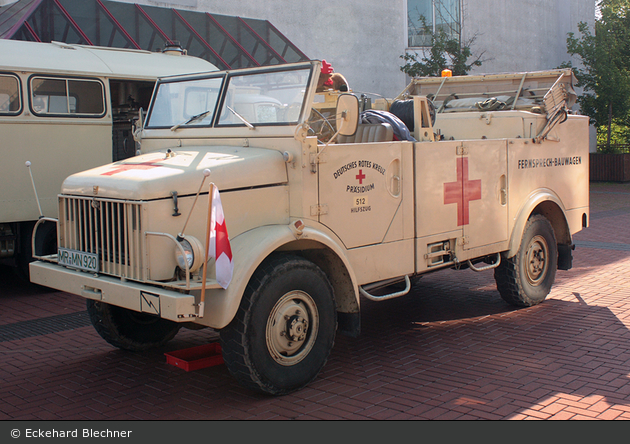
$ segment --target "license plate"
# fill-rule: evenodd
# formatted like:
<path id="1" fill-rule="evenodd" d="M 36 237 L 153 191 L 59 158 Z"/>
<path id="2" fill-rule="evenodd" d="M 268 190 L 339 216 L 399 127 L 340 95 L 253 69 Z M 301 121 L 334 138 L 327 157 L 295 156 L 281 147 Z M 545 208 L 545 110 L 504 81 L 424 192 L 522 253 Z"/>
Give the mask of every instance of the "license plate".
<path id="1" fill-rule="evenodd" d="M 93 272 L 98 272 L 99 264 L 98 257 L 96 254 L 84 252 L 62 248 L 58 248 L 58 263 L 65 266 Z"/>

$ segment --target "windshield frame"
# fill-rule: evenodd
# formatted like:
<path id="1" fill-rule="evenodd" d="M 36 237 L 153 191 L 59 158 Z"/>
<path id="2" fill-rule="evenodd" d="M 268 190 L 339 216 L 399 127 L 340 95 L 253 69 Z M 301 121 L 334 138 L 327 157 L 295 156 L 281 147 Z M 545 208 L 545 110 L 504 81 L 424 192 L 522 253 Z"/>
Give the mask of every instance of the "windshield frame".
<path id="1" fill-rule="evenodd" d="M 249 126 L 240 119 L 230 121 L 225 119 L 226 113 L 230 114 L 226 107 L 229 100 L 229 93 L 235 79 L 246 79 L 258 75 L 270 75 L 306 71 L 307 79 L 304 84 L 295 83 L 295 88 L 302 88 L 303 92 L 299 109 L 292 112 L 291 119 L 279 121 L 262 121 L 258 118 L 252 119 L 252 126 L 257 127 L 262 126 L 266 127 L 273 126 L 294 126 L 299 124 L 304 118 L 307 106 L 307 98 L 313 82 L 315 64 L 312 62 L 277 65 L 272 66 L 213 72 L 196 75 L 167 77 L 159 79 L 154 89 L 150 107 L 147 114 L 145 129 L 169 129 L 173 130 L 199 128 L 244 128 Z M 187 123 L 192 115 L 185 114 L 181 121 L 164 123 L 152 124 L 160 88 L 167 84 L 211 81 L 216 78 L 221 81 L 217 100 L 215 101 L 211 119 L 204 119 L 200 122 L 194 121 Z M 279 106 L 279 101 L 269 96 L 268 104 L 275 100 Z M 263 101 L 259 103 L 265 103 L 263 95 L 258 95 Z M 186 98 L 182 98 L 182 108 Z M 200 113 L 209 110 L 199 110 Z"/>

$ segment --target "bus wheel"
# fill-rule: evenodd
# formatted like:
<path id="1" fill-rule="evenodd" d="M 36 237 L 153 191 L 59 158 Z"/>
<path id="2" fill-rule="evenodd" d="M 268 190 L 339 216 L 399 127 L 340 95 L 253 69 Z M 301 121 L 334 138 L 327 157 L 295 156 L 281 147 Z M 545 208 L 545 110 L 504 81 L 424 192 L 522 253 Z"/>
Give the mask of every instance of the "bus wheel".
<path id="1" fill-rule="evenodd" d="M 262 265 L 254 274 L 245 292 L 239 309 L 233 321 L 220 332 L 223 357 L 229 371 L 243 386 L 256 391 L 277 395 L 289 393 L 305 386 L 315 378 L 325 364 L 333 347 L 337 324 L 336 313 L 332 287 L 325 274 L 313 263 L 296 256 L 278 256 Z"/>
<path id="2" fill-rule="evenodd" d="M 556 238 L 552 227 L 548 220 L 542 215 L 532 215 L 526 224 L 518 252 L 514 257 L 503 261 L 499 267 L 495 268 L 494 275 L 498 290 L 502 298 L 511 305 L 522 307 L 529 307 L 543 302 L 549 293 L 554 282 L 558 258 L 558 252 Z"/>
<path id="3" fill-rule="evenodd" d="M 132 351 L 142 351 L 163 346 L 175 336 L 180 328 L 179 324 L 150 314 L 137 312 L 98 301 L 87 299 L 87 310 L 92 324 L 101 337 L 115 347 Z"/>

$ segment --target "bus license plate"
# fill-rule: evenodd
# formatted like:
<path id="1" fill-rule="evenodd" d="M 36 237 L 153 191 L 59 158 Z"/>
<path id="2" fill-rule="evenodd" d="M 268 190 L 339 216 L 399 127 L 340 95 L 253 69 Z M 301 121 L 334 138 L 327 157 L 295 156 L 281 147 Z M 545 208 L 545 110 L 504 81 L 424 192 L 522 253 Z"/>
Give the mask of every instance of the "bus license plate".
<path id="1" fill-rule="evenodd" d="M 94 272 L 98 272 L 99 264 L 98 257 L 96 254 L 84 252 L 62 248 L 58 248 L 58 264 L 87 271 Z"/>

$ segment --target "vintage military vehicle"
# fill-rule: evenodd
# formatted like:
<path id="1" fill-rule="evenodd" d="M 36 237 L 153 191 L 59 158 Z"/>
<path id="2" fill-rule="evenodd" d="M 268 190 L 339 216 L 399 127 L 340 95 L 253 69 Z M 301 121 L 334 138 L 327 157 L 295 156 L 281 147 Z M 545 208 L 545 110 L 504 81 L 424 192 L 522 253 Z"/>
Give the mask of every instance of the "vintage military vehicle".
<path id="1" fill-rule="evenodd" d="M 353 94 L 331 91 L 315 92 L 322 63 L 314 62 L 159 79 L 146 120 L 136 130 L 142 155 L 75 174 L 65 179 L 59 197 L 58 254 L 42 256 L 30 266 L 32 282 L 85 297 L 93 324 L 104 339 L 122 349 L 140 350 L 165 344 L 183 326 L 210 327 L 219 331 L 223 357 L 231 373 L 247 388 L 280 395 L 303 387 L 317 376 L 333 348 L 336 332 L 359 335 L 361 298 L 383 300 L 408 294 L 414 277 L 441 269 L 494 270 L 499 295 L 512 305 L 529 306 L 542 302 L 550 292 L 557 271 L 571 268 L 574 234 L 588 225 L 588 119 L 569 111 L 575 100 L 571 70 L 482 76 L 416 79 L 394 100 L 368 101 Z M 225 221 L 220 232 L 230 240 L 221 249 L 233 267 L 231 280 L 225 289 L 215 277 L 217 261 L 208 255 L 210 190 L 218 187 Z"/>

